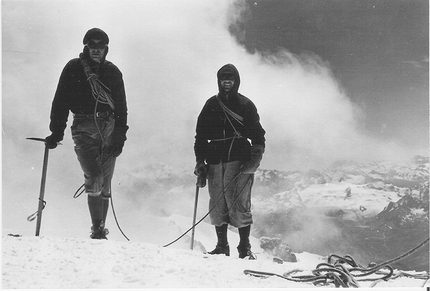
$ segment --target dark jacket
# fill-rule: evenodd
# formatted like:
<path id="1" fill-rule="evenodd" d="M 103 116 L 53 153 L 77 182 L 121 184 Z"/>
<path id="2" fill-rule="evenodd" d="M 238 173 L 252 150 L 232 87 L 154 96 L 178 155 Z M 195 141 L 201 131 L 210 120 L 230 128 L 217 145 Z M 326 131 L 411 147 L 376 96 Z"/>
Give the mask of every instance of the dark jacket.
<path id="1" fill-rule="evenodd" d="M 52 103 L 50 129 L 58 141 L 62 141 L 68 117 L 70 111 L 75 114 L 93 114 L 95 110 L 96 101 L 91 92 L 91 88 L 84 71 L 83 67 L 79 58 L 76 58 L 69 61 L 64 68 L 61 74 L 55 95 Z M 99 80 L 110 89 L 115 106 L 114 114 L 116 119 L 115 128 L 124 133 L 127 131 L 127 108 L 124 84 L 121 71 L 112 63 L 103 58 L 102 62 L 99 64 L 91 60 L 88 56 L 88 51 L 86 47 L 84 50 L 84 56 L 92 68 L 94 73 L 98 75 Z M 96 112 L 112 111 L 109 105 L 98 102 Z"/>
<path id="2" fill-rule="evenodd" d="M 197 120 L 196 132 L 194 148 L 197 161 L 205 161 L 209 164 L 218 164 L 221 160 L 222 162 L 237 161 L 247 161 L 250 157 L 250 140 L 253 145 L 260 145 L 265 146 L 265 132 L 261 125 L 257 109 L 252 101 L 238 92 L 240 81 L 240 77 L 236 68 L 233 65 L 229 64 L 223 67 L 217 72 L 219 93 L 207 100 Z M 219 75 L 227 70 L 235 74 L 235 84 L 227 97 L 220 85 Z M 243 118 L 242 124 L 229 116 L 227 117 L 217 99 L 218 98 L 231 110 Z M 241 137 L 237 137 L 236 130 Z"/>

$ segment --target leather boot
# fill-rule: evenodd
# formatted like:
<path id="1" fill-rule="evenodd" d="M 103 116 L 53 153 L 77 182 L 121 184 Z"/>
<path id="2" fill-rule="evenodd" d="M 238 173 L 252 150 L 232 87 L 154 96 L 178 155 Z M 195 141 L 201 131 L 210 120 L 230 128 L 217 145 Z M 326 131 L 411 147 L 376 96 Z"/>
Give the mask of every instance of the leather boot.
<path id="1" fill-rule="evenodd" d="M 248 257 L 248 259 L 253 260 L 257 259 L 256 258 L 255 254 L 251 252 L 251 246 L 249 238 L 251 225 L 248 225 L 248 226 L 240 228 L 239 229 L 240 240 L 239 244 L 237 248 L 239 253 L 239 258 L 243 259 L 244 258 Z"/>
<path id="2" fill-rule="evenodd" d="M 231 255 L 230 254 L 230 250 L 229 245 L 227 239 L 227 230 L 228 224 L 224 224 L 220 226 L 215 226 L 218 241 L 216 246 L 215 249 L 207 253 L 212 255 L 215 254 L 224 254 L 227 256 Z"/>
<path id="3" fill-rule="evenodd" d="M 104 220 L 103 222 L 104 217 L 103 206 L 103 199 L 101 195 L 94 196 L 88 195 L 88 205 L 92 223 L 91 232 L 90 238 L 95 239 L 106 239 L 106 235 L 104 226 Z"/>

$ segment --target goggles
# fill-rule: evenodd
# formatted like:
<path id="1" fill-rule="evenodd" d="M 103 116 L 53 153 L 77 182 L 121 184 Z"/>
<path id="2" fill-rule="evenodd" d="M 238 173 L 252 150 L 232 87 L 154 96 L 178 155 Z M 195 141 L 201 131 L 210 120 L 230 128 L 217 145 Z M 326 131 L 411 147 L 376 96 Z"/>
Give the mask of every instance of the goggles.
<path id="1" fill-rule="evenodd" d="M 108 45 L 103 42 L 102 41 L 96 42 L 92 40 L 90 40 L 86 45 L 88 48 L 93 49 L 105 49 L 107 46 Z"/>
<path id="2" fill-rule="evenodd" d="M 220 74 L 219 78 L 221 81 L 228 80 L 233 80 L 234 82 L 235 78 L 235 75 L 231 73 L 224 73 Z"/>

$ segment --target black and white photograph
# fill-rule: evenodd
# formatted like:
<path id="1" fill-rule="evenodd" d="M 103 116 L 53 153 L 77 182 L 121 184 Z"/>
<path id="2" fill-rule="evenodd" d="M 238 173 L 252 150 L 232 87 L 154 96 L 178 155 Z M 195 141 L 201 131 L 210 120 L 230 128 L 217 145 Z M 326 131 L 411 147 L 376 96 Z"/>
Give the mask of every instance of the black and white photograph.
<path id="1" fill-rule="evenodd" d="M 363 290 L 429 290 L 429 1 L 419 0 L 1 0 L 2 58 L 2 289 L 190 289 L 285 288 L 303 290 L 342 288 L 359 288 Z"/>

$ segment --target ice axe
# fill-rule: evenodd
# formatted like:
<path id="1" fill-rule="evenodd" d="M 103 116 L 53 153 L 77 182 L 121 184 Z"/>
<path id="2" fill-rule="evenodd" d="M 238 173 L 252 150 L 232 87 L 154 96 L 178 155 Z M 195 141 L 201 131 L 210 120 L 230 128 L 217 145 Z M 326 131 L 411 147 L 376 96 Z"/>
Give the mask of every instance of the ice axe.
<path id="1" fill-rule="evenodd" d="M 204 175 L 200 174 L 197 178 L 196 189 L 195 196 L 194 211 L 192 228 L 191 241 L 191 250 L 193 250 L 194 241 L 194 237 L 196 220 L 197 208 L 198 200 L 199 188 L 203 188 L 206 184 L 206 175 Z"/>
<path id="2" fill-rule="evenodd" d="M 46 182 L 46 176 L 47 170 L 49 147 L 45 144 L 44 158 L 43 161 L 42 173 L 40 190 L 39 199 L 38 210 L 35 214 L 37 214 L 36 233 L 34 235 L 39 236 L 42 215 L 42 211 L 46 203 L 43 199 L 44 199 L 45 186 Z M 45 143 L 46 140 L 41 138 L 26 138 L 30 140 L 40 141 Z M 30 221 L 34 220 L 34 214 L 28 218 L 29 222 Z"/>

